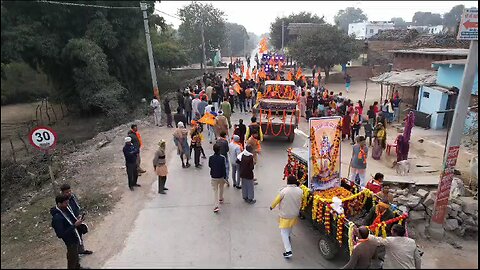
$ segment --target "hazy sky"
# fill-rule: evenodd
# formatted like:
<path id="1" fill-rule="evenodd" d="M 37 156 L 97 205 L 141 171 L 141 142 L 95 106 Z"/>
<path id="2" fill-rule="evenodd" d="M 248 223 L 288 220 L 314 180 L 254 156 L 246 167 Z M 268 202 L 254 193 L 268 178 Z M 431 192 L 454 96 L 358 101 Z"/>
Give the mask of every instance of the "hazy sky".
<path id="1" fill-rule="evenodd" d="M 455 5 L 462 4 L 468 7 L 478 7 L 477 1 L 199 1 L 211 3 L 217 8 L 225 12 L 227 21 L 244 25 L 248 32 L 253 32 L 258 35 L 269 32 L 270 24 L 274 21 L 276 17 L 288 16 L 292 13 L 298 13 L 302 11 L 306 11 L 314 13 L 320 16 L 325 16 L 326 22 L 333 23 L 333 19 L 338 10 L 351 6 L 361 8 L 366 14 L 369 20 L 376 21 L 387 21 L 394 17 L 402 17 L 406 22 L 410 21 L 416 11 L 420 11 L 444 14 L 449 11 Z M 162 1 L 156 4 L 155 8 L 172 15 L 177 15 L 178 9 L 192 2 L 190 1 Z M 177 19 L 171 17 L 161 13 L 155 12 L 165 18 L 168 24 L 173 24 L 176 29 L 181 22 Z"/>

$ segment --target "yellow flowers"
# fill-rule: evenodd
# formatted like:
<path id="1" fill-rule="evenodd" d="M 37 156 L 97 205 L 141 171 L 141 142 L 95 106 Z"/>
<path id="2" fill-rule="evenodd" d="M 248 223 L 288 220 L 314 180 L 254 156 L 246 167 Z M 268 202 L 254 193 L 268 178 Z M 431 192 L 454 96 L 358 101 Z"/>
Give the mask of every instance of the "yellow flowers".
<path id="1" fill-rule="evenodd" d="M 345 216 L 346 215 L 342 214 L 338 216 L 337 223 L 337 234 L 336 238 L 340 245 L 341 247 L 342 243 L 343 233 L 343 228 L 345 220 Z"/>
<path id="2" fill-rule="evenodd" d="M 304 185 L 301 185 L 300 187 L 302 190 L 303 191 L 302 202 L 301 210 L 303 211 L 306 208 L 307 204 L 308 204 L 310 191 L 309 188 Z"/>
<path id="3" fill-rule="evenodd" d="M 343 203 L 344 199 L 344 198 L 348 198 L 352 197 L 352 193 L 344 188 L 342 187 L 337 187 L 329 189 L 322 191 L 316 191 L 314 192 L 315 196 L 319 196 L 319 200 L 323 202 L 330 203 L 332 203 L 332 198 L 335 197 L 341 198 Z"/>
<path id="4" fill-rule="evenodd" d="M 348 242 L 350 255 L 352 255 L 353 250 L 354 246 L 354 239 L 353 234 L 355 225 L 354 223 L 350 221 L 349 224 L 348 239 L 349 237 Z"/>

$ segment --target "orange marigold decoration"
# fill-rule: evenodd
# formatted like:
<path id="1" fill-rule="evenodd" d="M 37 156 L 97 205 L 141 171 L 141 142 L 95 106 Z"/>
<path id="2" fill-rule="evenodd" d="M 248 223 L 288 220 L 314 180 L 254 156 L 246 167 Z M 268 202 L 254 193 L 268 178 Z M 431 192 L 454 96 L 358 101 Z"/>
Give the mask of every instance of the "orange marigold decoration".
<path id="1" fill-rule="evenodd" d="M 328 235 L 329 234 L 331 233 L 331 220 L 330 222 L 331 216 L 331 206 L 328 204 L 326 204 L 325 209 L 325 216 L 324 221 L 325 229 Z"/>
<path id="2" fill-rule="evenodd" d="M 337 223 L 337 233 L 336 238 L 340 245 L 341 246 L 342 246 L 343 234 L 343 229 L 345 222 L 345 216 L 346 215 L 342 214 L 338 216 Z"/>

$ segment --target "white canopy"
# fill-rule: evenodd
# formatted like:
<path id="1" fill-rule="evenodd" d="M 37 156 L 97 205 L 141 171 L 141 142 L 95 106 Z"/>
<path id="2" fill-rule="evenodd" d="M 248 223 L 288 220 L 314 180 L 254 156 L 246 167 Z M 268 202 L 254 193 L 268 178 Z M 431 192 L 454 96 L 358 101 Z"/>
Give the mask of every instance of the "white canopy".
<path id="1" fill-rule="evenodd" d="M 295 83 L 292 81 L 280 81 L 269 80 L 265 81 L 265 83 L 266 87 L 268 85 L 286 85 L 295 86 Z"/>

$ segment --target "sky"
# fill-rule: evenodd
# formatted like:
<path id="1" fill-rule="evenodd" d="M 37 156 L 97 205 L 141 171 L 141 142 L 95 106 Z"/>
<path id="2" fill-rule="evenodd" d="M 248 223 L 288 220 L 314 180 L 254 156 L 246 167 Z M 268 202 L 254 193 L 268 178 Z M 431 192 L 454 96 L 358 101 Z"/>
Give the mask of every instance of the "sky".
<path id="1" fill-rule="evenodd" d="M 246 28 L 248 32 L 252 32 L 258 35 L 269 32 L 271 23 L 278 17 L 286 16 L 303 11 L 311 12 L 320 16 L 325 16 L 325 20 L 329 23 L 334 23 L 333 19 L 335 15 L 340 9 L 344 9 L 351 6 L 362 9 L 370 21 L 388 21 L 393 17 L 402 17 L 405 21 L 410 22 L 415 12 L 419 11 L 437 13 L 443 14 L 449 11 L 453 6 L 462 4 L 466 7 L 478 7 L 477 1 L 199 1 L 202 2 L 212 3 L 214 7 L 224 11 L 226 20 L 229 22 L 240 24 Z M 177 10 L 192 2 L 190 1 L 163 1 L 155 4 L 155 8 L 171 15 L 178 16 Z M 155 11 L 160 15 L 165 18 L 168 24 L 173 24 L 177 29 L 181 22 L 180 20 Z"/>

